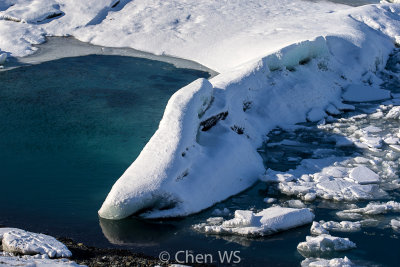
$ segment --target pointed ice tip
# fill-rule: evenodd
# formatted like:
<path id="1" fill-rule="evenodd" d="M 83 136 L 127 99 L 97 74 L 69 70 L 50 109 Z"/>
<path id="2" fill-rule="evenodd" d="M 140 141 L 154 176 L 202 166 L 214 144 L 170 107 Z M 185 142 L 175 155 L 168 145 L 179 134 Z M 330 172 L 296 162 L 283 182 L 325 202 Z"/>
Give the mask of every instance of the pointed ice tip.
<path id="1" fill-rule="evenodd" d="M 1 55 L 0 53 L 0 65 L 3 65 L 5 62 L 7 58 L 7 54 L 6 53 L 2 53 Z"/>

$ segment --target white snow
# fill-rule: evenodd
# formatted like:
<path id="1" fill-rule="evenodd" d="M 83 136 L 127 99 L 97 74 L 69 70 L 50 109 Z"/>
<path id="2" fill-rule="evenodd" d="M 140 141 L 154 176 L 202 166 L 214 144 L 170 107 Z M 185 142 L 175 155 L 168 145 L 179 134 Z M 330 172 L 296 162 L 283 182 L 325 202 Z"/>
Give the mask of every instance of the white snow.
<path id="1" fill-rule="evenodd" d="M 310 232 L 313 236 L 314 235 L 329 234 L 329 232 L 323 227 L 322 226 L 319 222 L 314 221 L 312 224 L 311 229 L 310 227 Z"/>
<path id="2" fill-rule="evenodd" d="M 46 255 L 51 258 L 71 257 L 71 253 L 65 245 L 58 241 L 53 237 L 47 235 L 34 233 L 18 229 L 14 229 L 4 233 L 2 243 L 3 251 L 13 253 L 19 253 L 29 255 L 35 255 L 37 254 Z"/>
<path id="3" fill-rule="evenodd" d="M 330 252 L 339 251 L 343 251 L 351 249 L 356 248 L 356 244 L 351 241 L 347 238 L 342 238 L 333 236 L 326 234 L 322 234 L 314 237 L 312 236 L 307 236 L 306 241 L 298 244 L 297 248 L 302 255 L 316 255 L 325 253 Z"/>
<path id="4" fill-rule="evenodd" d="M 249 210 L 235 210 L 235 216 L 233 219 L 221 221 L 220 219 L 210 219 L 205 223 L 194 225 L 194 228 L 199 231 L 212 234 L 223 234 L 252 235 L 267 235 L 293 228 L 306 224 L 311 223 L 315 215 L 308 209 L 295 209 L 276 206 L 265 209 L 257 213 Z"/>
<path id="5" fill-rule="evenodd" d="M 391 98 L 390 93 L 390 91 L 382 89 L 380 89 L 365 85 L 351 84 L 353 85 L 348 86 L 342 97 L 345 101 L 360 102 L 365 102 L 381 100 L 385 99 L 389 99 Z"/>
<path id="6" fill-rule="evenodd" d="M 301 264 L 302 267 L 346 267 L 357 266 L 354 264 L 345 256 L 344 258 L 325 259 L 319 258 L 308 258 L 302 261 Z"/>

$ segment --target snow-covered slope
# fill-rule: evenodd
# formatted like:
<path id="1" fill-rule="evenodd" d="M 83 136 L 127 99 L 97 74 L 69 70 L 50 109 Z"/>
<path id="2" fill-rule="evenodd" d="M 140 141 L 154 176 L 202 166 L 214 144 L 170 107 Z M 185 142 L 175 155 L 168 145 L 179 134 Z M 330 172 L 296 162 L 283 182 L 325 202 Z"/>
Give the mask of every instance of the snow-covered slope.
<path id="1" fill-rule="evenodd" d="M 267 132 L 276 126 L 303 121 L 323 119 L 327 111 L 349 108 L 341 103 L 341 94 L 354 84 L 380 87 L 375 82 L 374 73 L 383 67 L 400 34 L 400 4 L 371 5 L 356 8 L 324 2 L 315 3 L 296 0 L 208 1 L 178 0 L 94 1 L 35 1 L 15 0 L 16 4 L 0 13 L 0 49 L 18 57 L 32 52 L 30 44 L 43 41 L 43 35 L 72 35 L 81 40 L 108 46 L 127 46 L 159 54 L 168 54 L 196 61 L 222 73 L 209 81 L 200 79 L 178 91 L 169 101 L 159 128 L 136 160 L 115 184 L 99 212 L 101 218 L 120 219 L 139 211 L 147 210 L 145 217 L 183 216 L 202 210 L 252 185 L 265 170 L 261 158 L 256 151 L 264 139 Z M 24 2 L 34 2 L 35 11 L 23 12 Z M 48 17 L 49 11 L 59 10 L 59 15 Z M 9 21 L 9 17 L 20 18 Z"/>

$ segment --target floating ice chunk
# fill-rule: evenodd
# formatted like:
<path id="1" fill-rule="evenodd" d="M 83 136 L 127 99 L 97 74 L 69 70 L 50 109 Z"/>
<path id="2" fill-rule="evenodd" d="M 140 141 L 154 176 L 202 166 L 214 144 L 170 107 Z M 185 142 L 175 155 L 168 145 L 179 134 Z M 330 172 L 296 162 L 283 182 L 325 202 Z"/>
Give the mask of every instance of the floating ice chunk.
<path id="1" fill-rule="evenodd" d="M 344 221 L 339 222 L 331 221 L 325 222 L 321 221 L 320 223 L 323 228 L 329 231 L 344 232 L 355 232 L 361 230 L 361 222 L 357 221 L 358 222 Z"/>
<path id="2" fill-rule="evenodd" d="M 396 106 L 392 108 L 391 109 L 387 114 L 385 117 L 387 119 L 400 119 L 400 106 Z"/>
<path id="3" fill-rule="evenodd" d="M 349 175 L 351 179 L 357 183 L 361 184 L 365 184 L 376 183 L 380 181 L 379 176 L 374 172 L 365 166 L 359 166 L 351 170 Z"/>
<path id="4" fill-rule="evenodd" d="M 390 222 L 391 225 L 394 230 L 400 230 L 400 220 L 392 219 Z"/>
<path id="5" fill-rule="evenodd" d="M 306 236 L 306 242 L 302 242 L 298 244 L 297 248 L 300 253 L 304 256 L 309 256 L 322 254 L 327 252 L 342 251 L 351 249 L 356 248 L 356 244 L 347 238 L 343 238 L 332 236 L 327 234 L 323 234 L 315 237 L 311 236 Z"/>
<path id="6" fill-rule="evenodd" d="M 263 199 L 264 202 L 270 204 L 276 202 L 276 199 L 274 198 L 267 197 Z"/>
<path id="7" fill-rule="evenodd" d="M 389 147 L 398 152 L 400 152 L 400 146 L 398 145 L 389 145 Z"/>
<path id="8" fill-rule="evenodd" d="M 371 136 L 363 136 L 360 138 L 360 142 L 361 141 L 369 147 L 374 148 L 381 148 L 382 146 L 382 139 L 381 137 Z"/>
<path id="9" fill-rule="evenodd" d="M 337 178 L 341 178 L 345 176 L 347 173 L 348 172 L 348 168 L 337 166 L 329 166 L 331 167 L 327 167 L 323 168 L 321 173 L 333 177 Z"/>
<path id="10" fill-rule="evenodd" d="M 357 164 L 358 163 L 364 164 L 369 162 L 369 159 L 363 157 L 357 156 L 359 157 L 355 157 L 354 160 Z"/>
<path id="11" fill-rule="evenodd" d="M 363 216 L 362 215 L 358 213 L 355 213 L 347 212 L 340 211 L 336 213 L 336 216 L 340 218 L 341 219 L 353 220 L 357 220 L 362 219 Z"/>
<path id="12" fill-rule="evenodd" d="M 301 263 L 301 267 L 348 267 L 355 266 L 346 256 L 343 258 L 326 259 L 318 258 L 308 258 L 302 261 Z"/>
<path id="13" fill-rule="evenodd" d="M 292 208 L 304 208 L 307 206 L 304 203 L 299 200 L 291 200 L 287 201 L 288 206 Z"/>
<path id="14" fill-rule="evenodd" d="M 305 201 L 309 201 L 310 202 L 315 200 L 316 198 L 316 194 L 314 193 L 308 193 L 303 196 L 302 195 L 302 199 Z"/>
<path id="15" fill-rule="evenodd" d="M 2 243 L 4 251 L 14 253 L 19 253 L 28 255 L 32 255 L 39 254 L 46 255 L 51 258 L 70 257 L 73 255 L 71 253 L 65 245 L 58 241 L 53 237 L 47 235 L 34 233 L 21 230 L 13 230 L 8 232 L 4 233 Z"/>
<path id="16" fill-rule="evenodd" d="M 329 232 L 324 228 L 322 226 L 319 222 L 314 221 L 312 224 L 310 231 L 311 234 L 314 235 L 329 234 Z"/>
<path id="17" fill-rule="evenodd" d="M 340 192 L 345 189 L 355 184 L 353 183 L 345 180 L 343 179 L 337 178 L 335 179 L 321 182 L 317 184 L 317 188 L 318 188 L 322 189 L 328 193 L 336 193 Z"/>
<path id="18" fill-rule="evenodd" d="M 345 101 L 360 102 L 365 102 L 382 100 L 391 98 L 390 91 L 382 89 L 379 89 L 369 86 L 357 84 L 353 84 L 353 85 L 348 86 L 342 97 Z"/>
<path id="19" fill-rule="evenodd" d="M 385 143 L 391 145 L 395 145 L 399 143 L 400 139 L 396 137 L 390 136 L 388 137 L 383 139 Z"/>
<path id="20" fill-rule="evenodd" d="M 369 116 L 371 119 L 380 119 L 384 117 L 384 115 L 382 111 L 380 110 L 377 111 Z"/>
<path id="21" fill-rule="evenodd" d="M 208 233 L 215 234 L 226 234 L 249 235 L 266 235 L 285 230 L 313 222 L 314 214 L 308 209 L 300 209 L 286 208 L 275 206 L 261 211 L 257 213 L 250 211 L 239 210 L 235 211 L 235 218 L 224 221 L 219 225 L 205 223 L 194 225 L 194 229 Z"/>
<path id="22" fill-rule="evenodd" d="M 0 55 L 0 65 L 3 65 L 5 62 L 7 58 L 7 54 L 3 53 L 1 54 Z"/>
<path id="23" fill-rule="evenodd" d="M 385 203 L 373 202 L 369 203 L 366 207 L 362 208 L 346 210 L 342 211 L 344 213 L 356 213 L 370 215 L 374 215 L 381 214 L 389 212 L 400 212 L 400 202 L 390 201 Z"/>

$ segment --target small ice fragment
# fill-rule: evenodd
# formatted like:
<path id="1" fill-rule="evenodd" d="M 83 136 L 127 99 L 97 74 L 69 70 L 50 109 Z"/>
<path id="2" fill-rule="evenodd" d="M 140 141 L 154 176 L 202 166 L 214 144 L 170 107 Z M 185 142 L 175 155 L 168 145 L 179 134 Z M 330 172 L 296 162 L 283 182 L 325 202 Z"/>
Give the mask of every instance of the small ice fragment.
<path id="1" fill-rule="evenodd" d="M 316 198 L 316 194 L 314 193 L 308 193 L 303 196 L 302 197 L 303 200 L 306 201 L 310 202 L 315 200 Z"/>
<path id="2" fill-rule="evenodd" d="M 267 197 L 263 199 L 264 202 L 270 204 L 275 202 L 277 200 L 274 198 Z"/>
<path id="3" fill-rule="evenodd" d="M 390 223 L 393 229 L 396 230 L 400 230 L 400 220 L 392 219 Z"/>
<path id="4" fill-rule="evenodd" d="M 400 106 L 396 106 L 392 108 L 391 109 L 385 117 L 387 119 L 400 119 Z"/>
<path id="5" fill-rule="evenodd" d="M 364 164 L 369 162 L 369 159 L 363 157 L 357 156 L 359 157 L 355 157 L 354 160 L 356 163 Z"/>
<path id="6" fill-rule="evenodd" d="M 400 152 L 400 146 L 398 145 L 389 145 L 390 147 L 391 148 L 396 151 L 399 152 Z"/>
<path id="7" fill-rule="evenodd" d="M 308 258 L 302 261 L 301 263 L 301 267 L 348 267 L 355 266 L 346 256 L 343 258 L 326 259 L 318 258 Z"/>
<path id="8" fill-rule="evenodd" d="M 292 208 L 304 208 L 307 206 L 304 203 L 299 200 L 291 200 L 287 201 L 288 206 Z"/>
<path id="9" fill-rule="evenodd" d="M 314 221 L 312 224 L 310 231 L 311 234 L 314 235 L 329 234 L 329 232 L 324 228 L 323 228 L 319 222 Z"/>
<path id="10" fill-rule="evenodd" d="M 300 253 L 304 256 L 310 256 L 322 254 L 327 252 L 342 251 L 351 249 L 356 248 L 356 244 L 347 238 L 343 238 L 332 236 L 327 234 L 323 234 L 315 237 L 313 236 L 307 236 L 306 241 L 298 244 L 297 248 Z"/>
<path id="11" fill-rule="evenodd" d="M 359 166 L 350 171 L 350 178 L 357 183 L 362 184 L 366 184 L 375 183 L 379 182 L 379 175 L 378 175 L 374 172 L 365 166 Z"/>
<path id="12" fill-rule="evenodd" d="M 393 201 L 389 201 L 385 203 L 373 202 L 369 203 L 366 207 L 362 208 L 346 210 L 342 211 L 344 213 L 355 213 L 371 215 L 383 214 L 389 212 L 400 212 L 400 203 L 398 202 Z"/>
<path id="13" fill-rule="evenodd" d="M 385 143 L 390 145 L 394 145 L 398 144 L 400 139 L 395 137 L 390 136 L 390 137 L 385 138 L 384 141 Z"/>
<path id="14" fill-rule="evenodd" d="M 326 222 L 320 222 L 322 227 L 327 230 L 329 231 L 344 232 L 355 232 L 361 230 L 361 223 L 357 221 L 358 222 L 345 221 L 337 222 L 333 221 L 330 221 Z"/>

